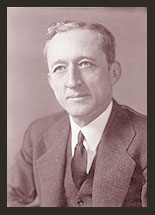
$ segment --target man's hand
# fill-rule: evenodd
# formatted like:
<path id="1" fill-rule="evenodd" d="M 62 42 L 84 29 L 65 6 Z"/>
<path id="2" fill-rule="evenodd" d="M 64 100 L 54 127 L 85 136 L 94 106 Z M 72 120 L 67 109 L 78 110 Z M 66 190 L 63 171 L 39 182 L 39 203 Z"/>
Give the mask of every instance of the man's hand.
<path id="1" fill-rule="evenodd" d="M 40 202 L 38 197 L 36 197 L 35 200 L 28 204 L 24 204 L 20 202 L 16 201 L 11 201 L 11 203 L 9 203 L 8 202 L 7 207 L 40 207 Z"/>
<path id="2" fill-rule="evenodd" d="M 24 206 L 25 207 L 40 207 L 40 202 L 38 197 L 36 197 L 34 201 Z"/>

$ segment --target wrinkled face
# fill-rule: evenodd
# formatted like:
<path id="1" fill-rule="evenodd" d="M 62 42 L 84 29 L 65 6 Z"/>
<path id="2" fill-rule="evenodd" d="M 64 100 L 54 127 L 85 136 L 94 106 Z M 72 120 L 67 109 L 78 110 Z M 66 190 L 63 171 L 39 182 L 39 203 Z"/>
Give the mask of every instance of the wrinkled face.
<path id="1" fill-rule="evenodd" d="M 47 60 L 49 69 L 49 73 L 48 77 L 50 85 L 52 88 L 59 103 L 68 113 L 74 117 L 83 117 L 88 118 L 87 122 L 92 120 L 105 110 L 111 99 L 112 95 L 112 85 L 116 82 L 113 77 L 113 72 L 108 67 L 105 53 L 99 47 L 97 34 L 87 29 L 76 29 L 66 32 L 59 33 L 49 42 L 47 50 Z"/>

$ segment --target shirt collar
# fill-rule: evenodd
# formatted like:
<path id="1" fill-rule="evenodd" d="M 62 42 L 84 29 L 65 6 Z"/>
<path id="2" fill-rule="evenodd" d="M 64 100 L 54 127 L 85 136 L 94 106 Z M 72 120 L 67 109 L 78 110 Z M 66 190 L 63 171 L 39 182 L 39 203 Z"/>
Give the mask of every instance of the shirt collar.
<path id="1" fill-rule="evenodd" d="M 112 109 L 113 101 L 111 101 L 106 110 L 101 114 L 94 120 L 82 128 L 77 125 L 73 120 L 71 116 L 69 115 L 71 125 L 72 135 L 72 155 L 74 150 L 74 149 L 77 143 L 77 139 L 79 131 L 81 130 L 83 134 L 84 135 L 89 148 L 93 153 L 96 149 L 98 145 L 105 128 L 106 125 Z"/>

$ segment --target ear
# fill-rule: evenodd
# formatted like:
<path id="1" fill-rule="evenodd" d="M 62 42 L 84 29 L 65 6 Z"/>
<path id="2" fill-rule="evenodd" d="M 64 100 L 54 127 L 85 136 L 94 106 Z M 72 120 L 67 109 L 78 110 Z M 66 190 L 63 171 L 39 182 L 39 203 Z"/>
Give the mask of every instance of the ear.
<path id="1" fill-rule="evenodd" d="M 110 67 L 110 71 L 111 83 L 112 86 L 116 84 L 118 81 L 121 75 L 121 67 L 120 63 L 116 61 L 117 62 L 112 63 Z"/>
<path id="2" fill-rule="evenodd" d="M 53 86 L 51 77 L 50 73 L 47 73 L 47 76 L 50 87 L 53 89 Z"/>

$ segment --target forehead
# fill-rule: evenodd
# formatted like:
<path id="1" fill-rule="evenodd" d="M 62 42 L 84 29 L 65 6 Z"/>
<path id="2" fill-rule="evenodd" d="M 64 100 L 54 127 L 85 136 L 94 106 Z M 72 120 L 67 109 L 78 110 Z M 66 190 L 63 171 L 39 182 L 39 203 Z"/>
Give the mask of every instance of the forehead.
<path id="1" fill-rule="evenodd" d="M 88 37 L 91 41 L 98 38 L 98 36 L 97 32 L 91 31 L 93 30 L 85 29 L 74 29 L 64 32 L 57 33 L 51 40 L 50 42 L 54 44 L 55 43 L 59 41 L 68 41 L 68 39 L 73 39 L 70 42 L 74 39 L 74 41 L 79 42 L 79 41 L 82 42 L 86 42 L 87 39 L 88 41 Z"/>
<path id="2" fill-rule="evenodd" d="M 99 48 L 98 44 L 100 43 L 100 39 L 98 34 L 88 29 L 74 29 L 66 32 L 62 32 L 57 34 L 48 42 L 47 49 L 47 54 L 48 58 L 50 56 L 53 58 L 57 57 L 57 55 L 64 55 L 64 54 L 68 56 L 68 55 L 81 53 L 86 54 L 92 52 L 92 53 L 97 52 Z"/>

